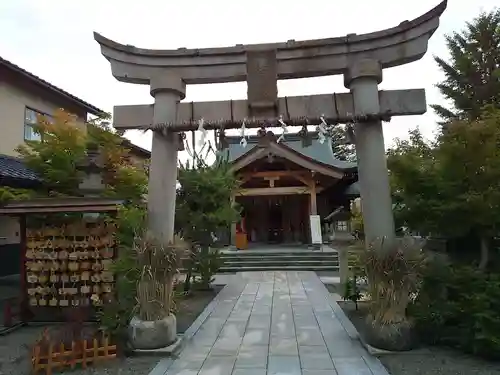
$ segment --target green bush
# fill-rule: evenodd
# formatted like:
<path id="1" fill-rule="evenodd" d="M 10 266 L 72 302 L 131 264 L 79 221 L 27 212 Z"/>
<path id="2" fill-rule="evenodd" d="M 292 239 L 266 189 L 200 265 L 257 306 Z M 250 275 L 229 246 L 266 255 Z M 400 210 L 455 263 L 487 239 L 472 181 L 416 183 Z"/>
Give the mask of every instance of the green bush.
<path id="1" fill-rule="evenodd" d="M 133 249 L 133 244 L 136 237 L 143 229 L 145 225 L 145 210 L 139 207 L 123 207 L 119 210 L 116 220 L 118 229 L 117 234 L 117 240 L 119 244 L 117 257 L 113 263 L 113 269 L 115 276 L 116 299 L 104 305 L 98 313 L 98 317 L 101 329 L 112 336 L 114 340 L 120 344 L 125 345 L 127 341 L 127 335 L 126 331 L 129 322 L 135 311 L 137 306 L 136 291 L 137 283 L 140 277 L 140 271 L 137 264 L 136 254 Z"/>
<path id="2" fill-rule="evenodd" d="M 184 261 L 184 267 L 186 271 L 186 276 L 184 284 L 184 292 L 189 292 L 194 275 L 198 277 L 198 286 L 202 289 L 209 289 L 211 281 L 221 265 L 220 256 L 218 252 L 214 250 L 217 241 L 215 234 L 222 230 L 226 230 L 231 224 L 239 219 L 239 210 L 231 203 L 233 194 L 239 183 L 226 160 L 219 158 L 212 165 L 208 165 L 203 159 L 195 157 L 196 161 L 193 165 L 180 165 L 178 179 L 181 187 L 177 189 L 176 202 L 176 212 L 175 219 L 176 231 L 187 241 L 191 244 L 190 258 Z"/>
<path id="3" fill-rule="evenodd" d="M 409 308 L 409 312 L 415 320 L 420 337 L 428 343 L 454 347 L 469 353 L 492 359 L 500 359 L 500 274 L 488 273 L 473 267 L 453 265 L 443 261 L 434 260 L 430 262 L 425 272 L 420 291 L 415 301 Z"/>
<path id="4" fill-rule="evenodd" d="M 199 277 L 198 281 L 200 289 L 204 290 L 208 290 L 212 287 L 209 285 L 214 281 L 214 277 L 217 273 L 222 265 L 222 259 L 219 249 L 205 248 L 200 247 L 196 255 L 196 260 L 194 266 L 194 274 Z"/>
<path id="5" fill-rule="evenodd" d="M 350 301 L 355 303 L 355 307 L 357 311 L 358 309 L 358 302 L 362 297 L 361 291 L 358 285 L 358 280 L 357 276 L 351 276 L 344 285 L 343 298 L 344 301 Z"/>

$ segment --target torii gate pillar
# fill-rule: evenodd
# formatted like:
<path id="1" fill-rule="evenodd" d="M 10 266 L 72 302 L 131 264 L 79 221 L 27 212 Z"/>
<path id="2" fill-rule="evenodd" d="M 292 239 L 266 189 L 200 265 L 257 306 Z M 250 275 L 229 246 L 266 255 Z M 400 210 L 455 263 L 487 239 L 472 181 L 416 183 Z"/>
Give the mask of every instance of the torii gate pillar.
<path id="1" fill-rule="evenodd" d="M 165 245 L 174 240 L 174 230 L 178 148 L 179 138 L 177 133 L 168 131 L 164 129 L 153 130 L 153 134 L 148 189 L 148 226 L 155 238 Z M 185 96 L 186 85 L 181 79 L 175 76 L 162 75 L 161 77 L 152 79 L 150 83 L 150 91 L 155 100 L 153 108 L 153 120 L 155 124 L 175 122 L 179 103 Z"/>
<path id="2" fill-rule="evenodd" d="M 395 232 L 389 180 L 385 152 L 382 124 L 380 120 L 360 122 L 355 124 L 355 142 L 357 157 L 358 171 L 365 236 L 367 246 L 378 237 L 384 237 L 386 241 L 391 242 L 395 239 Z M 378 60 L 364 59 L 351 63 L 344 77 L 345 86 L 350 89 L 353 97 L 354 116 L 380 114 L 380 109 L 378 85 L 382 80 L 382 69 Z"/>

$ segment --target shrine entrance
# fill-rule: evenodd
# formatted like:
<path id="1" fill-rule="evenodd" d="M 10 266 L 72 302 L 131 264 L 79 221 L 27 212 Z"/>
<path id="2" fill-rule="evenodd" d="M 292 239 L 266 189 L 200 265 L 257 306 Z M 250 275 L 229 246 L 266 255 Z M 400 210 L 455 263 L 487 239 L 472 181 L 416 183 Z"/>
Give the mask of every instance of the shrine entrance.
<path id="1" fill-rule="evenodd" d="M 270 196 L 248 196 L 236 198 L 236 201 L 242 209 L 242 217 L 244 220 L 248 241 L 250 245 L 266 244 L 286 244 L 295 245 L 309 243 L 309 227 L 308 198 L 304 195 L 274 195 Z"/>
<path id="2" fill-rule="evenodd" d="M 299 134 L 287 134 L 278 143 L 278 137 L 271 131 L 247 138 L 246 152 L 242 152 L 238 137 L 227 137 L 229 162 L 241 184 L 235 193 L 234 200 L 242 210 L 241 220 L 231 234 L 232 245 L 246 247 L 242 244 L 236 244 L 236 233 L 244 234 L 245 243 L 250 245 L 263 244 L 311 245 L 320 246 L 323 242 L 321 219 L 340 206 L 344 206 L 347 198 L 343 192 L 346 185 L 353 183 L 357 179 L 355 164 L 334 160 L 330 145 L 320 143 L 317 134 L 310 134 L 310 144 L 306 147 L 301 147 L 302 141 Z M 314 153 L 315 157 L 306 153 Z"/>

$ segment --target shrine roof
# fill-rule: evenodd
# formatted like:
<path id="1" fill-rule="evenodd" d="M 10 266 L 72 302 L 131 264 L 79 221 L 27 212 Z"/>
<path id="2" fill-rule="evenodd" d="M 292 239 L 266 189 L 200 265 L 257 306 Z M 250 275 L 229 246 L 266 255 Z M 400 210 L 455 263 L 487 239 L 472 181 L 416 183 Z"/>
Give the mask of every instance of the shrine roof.
<path id="1" fill-rule="evenodd" d="M 356 169 L 357 165 L 356 163 L 340 160 L 335 157 L 331 146 L 331 142 L 327 141 L 320 143 L 317 132 L 309 132 L 312 141 L 310 146 L 304 146 L 301 137 L 298 133 L 290 133 L 285 135 L 284 139 L 277 145 L 284 145 L 296 152 L 307 158 L 334 168 L 344 170 L 349 170 Z M 259 136 L 247 136 L 247 146 L 244 147 L 240 144 L 241 136 L 226 136 L 229 146 L 226 152 L 230 163 L 240 158 L 258 146 Z"/>

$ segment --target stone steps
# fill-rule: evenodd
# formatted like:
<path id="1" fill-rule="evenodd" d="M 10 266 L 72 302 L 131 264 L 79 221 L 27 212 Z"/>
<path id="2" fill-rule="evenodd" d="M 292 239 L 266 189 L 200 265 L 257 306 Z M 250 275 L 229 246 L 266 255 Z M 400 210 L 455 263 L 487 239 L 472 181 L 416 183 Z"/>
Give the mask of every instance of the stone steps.
<path id="1" fill-rule="evenodd" d="M 221 255 L 225 265 L 221 268 L 220 272 L 266 271 L 273 270 L 287 270 L 322 271 L 338 271 L 339 267 L 339 261 L 337 252 L 333 251 L 323 252 L 307 250 L 287 251 L 278 250 L 264 251 L 258 251 L 246 250 L 235 252 L 226 252 Z"/>
<path id="2" fill-rule="evenodd" d="M 328 257 L 337 255 L 337 251 L 330 251 L 326 252 L 310 250 L 305 250 L 290 252 L 283 251 L 277 252 L 251 251 L 243 250 L 238 251 L 234 251 L 220 252 L 225 257 L 246 257 L 244 258 L 253 257 L 308 257 L 312 256 L 319 257 Z"/>
<path id="3" fill-rule="evenodd" d="M 220 269 L 218 273 L 231 273 L 242 272 L 265 271 L 334 271 L 338 272 L 339 270 L 338 266 L 325 265 L 307 266 L 285 266 L 283 265 L 278 267 L 274 266 L 268 266 L 263 265 L 255 267 L 249 266 L 227 267 L 225 266 Z"/>
<path id="4" fill-rule="evenodd" d="M 222 257 L 225 259 L 327 259 L 338 258 L 337 252 L 317 252 L 311 251 L 297 252 L 291 253 L 293 252 L 284 253 L 286 252 L 276 253 L 266 253 L 262 252 L 256 253 L 246 253 L 242 252 L 235 253 L 237 252 L 226 253 L 222 253 Z"/>
<path id="5" fill-rule="evenodd" d="M 333 260 L 323 259 L 316 260 L 312 259 L 303 260 L 293 259 L 286 260 L 280 259 L 257 259 L 255 260 L 225 260 L 224 263 L 225 266 L 232 266 L 232 267 L 241 265 L 257 267 L 263 265 L 278 267 L 282 265 L 299 266 L 304 266 L 327 265 L 333 265 L 338 266 L 338 259 Z"/>

